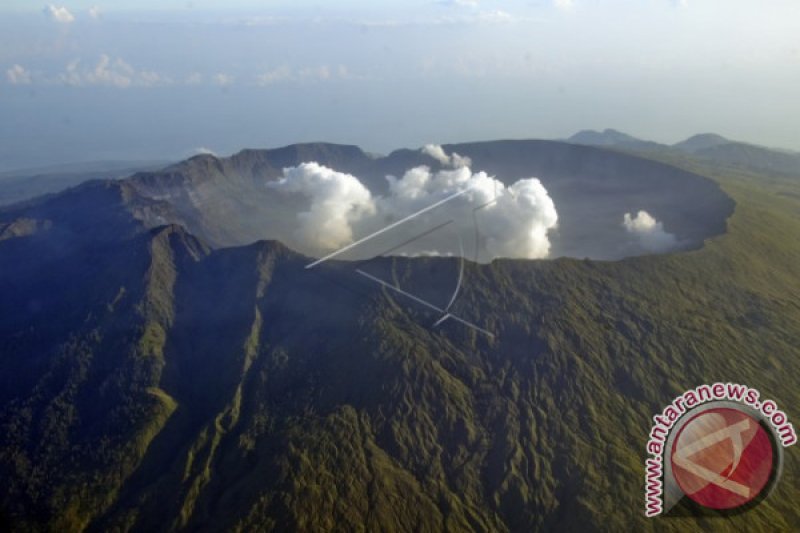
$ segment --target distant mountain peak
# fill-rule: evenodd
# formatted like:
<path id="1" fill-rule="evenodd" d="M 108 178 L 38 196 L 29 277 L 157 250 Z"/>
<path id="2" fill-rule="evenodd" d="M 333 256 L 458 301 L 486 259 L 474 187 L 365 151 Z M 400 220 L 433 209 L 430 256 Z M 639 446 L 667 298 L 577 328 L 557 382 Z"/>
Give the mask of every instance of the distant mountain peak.
<path id="1" fill-rule="evenodd" d="M 244 149 L 229 157 L 231 161 L 240 163 L 254 159 L 258 160 L 267 157 L 276 160 L 319 159 L 344 158 L 362 158 L 367 156 L 360 147 L 353 145 L 319 142 L 310 142 L 294 144 L 272 149 Z"/>
<path id="2" fill-rule="evenodd" d="M 694 135 L 683 141 L 677 143 L 673 145 L 674 148 L 691 153 L 709 148 L 731 143 L 733 141 L 714 133 L 704 133 Z"/>
<path id="3" fill-rule="evenodd" d="M 579 132 L 567 139 L 568 143 L 583 144 L 598 146 L 611 146 L 625 144 L 640 144 L 648 142 L 614 129 L 608 128 L 602 131 L 590 130 L 583 130 Z"/>

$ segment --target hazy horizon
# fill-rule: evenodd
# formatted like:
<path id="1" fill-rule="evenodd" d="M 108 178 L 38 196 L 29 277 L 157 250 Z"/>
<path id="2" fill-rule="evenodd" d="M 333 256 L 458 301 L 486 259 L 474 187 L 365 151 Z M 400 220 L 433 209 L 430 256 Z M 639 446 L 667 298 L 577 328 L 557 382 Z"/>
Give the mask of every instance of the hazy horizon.
<path id="1" fill-rule="evenodd" d="M 205 149 L 225 155 L 246 148 L 263 148 L 314 141 L 354 144 L 381 154 L 397 148 L 504 138 L 565 138 L 580 130 L 613 128 L 644 139 L 671 144 L 698 133 L 713 132 L 735 140 L 788 149 L 800 149 L 793 125 L 800 119 L 800 107 L 795 96 L 800 90 L 800 4 L 785 1 L 745 2 L 652 0 L 648 2 L 575 0 L 500 2 L 471 0 L 386 2 L 377 7 L 357 0 L 324 7 L 306 2 L 273 2 L 262 8 L 258 2 L 236 1 L 219 10 L 207 1 L 184 3 L 129 2 L 101 3 L 77 1 L 46 6 L 13 0 L 0 7 L 0 124 L 0 171 L 73 161 L 179 159 Z"/>

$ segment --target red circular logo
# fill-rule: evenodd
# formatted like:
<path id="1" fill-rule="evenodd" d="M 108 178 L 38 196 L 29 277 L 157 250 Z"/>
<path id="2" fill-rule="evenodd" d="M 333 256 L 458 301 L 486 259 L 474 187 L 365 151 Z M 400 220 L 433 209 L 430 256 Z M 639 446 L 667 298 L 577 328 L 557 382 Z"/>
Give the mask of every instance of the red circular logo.
<path id="1" fill-rule="evenodd" d="M 684 493 L 699 505 L 715 509 L 731 509 L 744 505 L 758 497 L 767 485 L 773 470 L 773 450 L 771 438 L 768 433 L 755 418 L 738 409 L 721 407 L 707 410 L 690 419 L 680 430 L 672 446 L 671 460 L 674 478 Z"/>

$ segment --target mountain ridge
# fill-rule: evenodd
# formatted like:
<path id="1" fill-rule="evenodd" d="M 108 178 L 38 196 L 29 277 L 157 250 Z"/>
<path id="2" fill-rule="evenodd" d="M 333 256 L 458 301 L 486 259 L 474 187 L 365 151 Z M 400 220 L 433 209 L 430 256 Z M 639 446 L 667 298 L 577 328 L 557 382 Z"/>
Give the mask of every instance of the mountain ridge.
<path id="1" fill-rule="evenodd" d="M 797 201 L 754 186 L 755 178 L 726 174 L 720 178 L 737 201 L 729 232 L 694 252 L 608 262 L 572 259 L 550 261 L 498 260 L 486 265 L 466 263 L 465 288 L 452 311 L 495 332 L 494 340 L 449 321 L 435 330 L 428 311 L 355 275 L 348 263 L 332 261 L 308 271 L 306 258 L 277 242 L 261 241 L 243 247 L 211 249 L 178 224 L 165 225 L 49 255 L 44 233 L 0 242 L 1 312 L 18 320 L 0 322 L 0 428 L 0 471 L 7 482 L 0 492 L 0 514 L 22 529 L 157 531 L 284 529 L 527 530 L 652 527 L 641 512 L 644 445 L 653 413 L 686 388 L 711 379 L 745 381 L 789 407 L 800 398 L 785 376 L 798 373 L 798 351 L 791 341 L 800 331 L 797 280 L 800 247 L 768 228 L 797 228 Z M 790 449 L 783 480 L 758 512 L 713 521 L 717 530 L 784 528 L 795 522 L 798 468 Z M 452 258 L 389 258 L 376 262 L 408 287 L 426 286 L 455 267 Z M 695 520 L 677 517 L 660 524 L 667 531 L 685 531 Z M 55 257 L 61 274 L 41 288 L 38 272 L 49 271 Z M 7 268 L 26 257 L 26 268 Z"/>
<path id="2" fill-rule="evenodd" d="M 280 194 L 266 185 L 280 177 L 286 165 L 297 166 L 312 157 L 338 171 L 354 174 L 375 196 L 388 194 L 387 175 L 401 176 L 411 168 L 425 164 L 437 171 L 443 168 L 436 160 L 418 150 L 397 150 L 384 157 L 370 157 L 354 146 L 317 143 L 262 151 L 248 149 L 226 159 L 204 154 L 155 172 L 137 173 L 115 185 L 108 183 L 85 184 L 57 195 L 0 210 L 0 223 L 7 225 L 18 219 L 14 232 L 56 230 L 53 219 L 70 218 L 59 206 L 83 194 L 86 198 L 85 215 L 97 218 L 97 230 L 108 229 L 112 236 L 116 222 L 109 221 L 111 206 L 116 205 L 120 212 L 118 218 L 131 217 L 132 231 L 178 222 L 214 248 L 243 245 L 259 240 L 292 237 L 294 218 L 308 207 L 302 197 Z M 552 235 L 553 255 L 613 259 L 644 252 L 628 245 L 622 225 L 623 214 L 644 209 L 660 218 L 669 232 L 675 234 L 685 250 L 702 246 L 702 239 L 724 232 L 726 219 L 734 205 L 713 181 L 656 161 L 602 149 L 549 141 L 496 141 L 444 146 L 446 150 L 470 157 L 476 170 L 486 171 L 508 185 L 525 177 L 539 177 L 558 207 L 561 227 Z M 117 186 L 120 199 L 92 200 L 95 196 L 109 195 Z M 92 203 L 106 206 L 106 213 L 90 215 Z M 93 231 L 86 222 L 73 232 Z M 596 194 L 606 198 L 605 205 L 592 200 Z"/>
<path id="3" fill-rule="evenodd" d="M 671 146 L 673 147 L 686 152 L 694 152 L 701 150 L 734 142 L 720 135 L 712 133 L 694 135 L 684 140 L 674 144 Z"/>
<path id="4" fill-rule="evenodd" d="M 782 150 L 731 140 L 714 133 L 697 134 L 671 145 L 642 140 L 615 130 L 607 129 L 602 132 L 584 130 L 570 137 L 567 142 L 627 150 L 644 154 L 678 152 L 690 155 L 714 164 L 721 164 L 740 168 L 800 176 L 800 153 L 788 150 Z"/>

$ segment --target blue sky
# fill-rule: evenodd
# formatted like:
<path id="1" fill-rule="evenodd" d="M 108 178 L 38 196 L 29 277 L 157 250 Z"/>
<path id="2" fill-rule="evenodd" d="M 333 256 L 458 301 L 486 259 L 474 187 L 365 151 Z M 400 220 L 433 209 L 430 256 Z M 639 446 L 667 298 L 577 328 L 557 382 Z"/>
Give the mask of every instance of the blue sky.
<path id="1" fill-rule="evenodd" d="M 560 138 L 582 129 L 611 127 L 663 142 L 674 142 L 694 133 L 712 131 L 740 140 L 800 150 L 796 126 L 800 119 L 800 2 L 764 0 L 528 0 L 496 2 L 481 0 L 365 2 L 137 1 L 36 4 L 26 0 L 6 0 L 0 7 L 0 170 L 80 160 L 180 158 L 202 147 L 226 154 L 247 147 L 266 147 L 313 140 L 353 143 L 377 152 L 427 143 L 506 138 Z"/>

